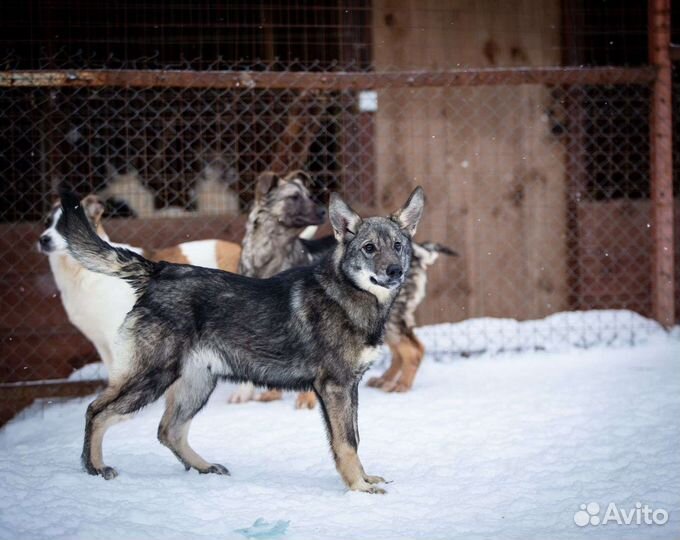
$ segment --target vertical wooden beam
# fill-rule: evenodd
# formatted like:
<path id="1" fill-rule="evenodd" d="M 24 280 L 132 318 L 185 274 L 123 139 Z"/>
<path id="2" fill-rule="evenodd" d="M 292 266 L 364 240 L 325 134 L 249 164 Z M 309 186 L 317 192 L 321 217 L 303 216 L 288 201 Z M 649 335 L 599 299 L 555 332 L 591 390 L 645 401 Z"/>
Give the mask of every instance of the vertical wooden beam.
<path id="1" fill-rule="evenodd" d="M 650 138 L 652 225 L 652 309 L 654 318 L 667 328 L 674 324 L 674 261 L 673 218 L 672 153 L 672 122 L 670 36 L 670 0 L 649 0 L 649 61 L 658 71 L 653 86 L 650 125 L 651 129 Z"/>
<path id="2" fill-rule="evenodd" d="M 583 263 L 583 251 L 581 240 L 580 204 L 587 194 L 588 173 L 586 169 L 587 157 L 587 133 L 585 104 L 587 97 L 585 85 L 564 85 L 563 90 L 566 97 L 567 130 L 566 137 L 567 143 L 566 154 L 567 200 L 567 223 L 566 232 L 568 267 L 568 305 L 570 309 L 590 309 L 582 295 L 583 276 L 588 272 Z M 563 65 L 576 66 L 585 64 L 583 30 L 585 23 L 583 0 L 563 0 L 562 5 L 562 39 L 563 46 L 562 57 Z"/>

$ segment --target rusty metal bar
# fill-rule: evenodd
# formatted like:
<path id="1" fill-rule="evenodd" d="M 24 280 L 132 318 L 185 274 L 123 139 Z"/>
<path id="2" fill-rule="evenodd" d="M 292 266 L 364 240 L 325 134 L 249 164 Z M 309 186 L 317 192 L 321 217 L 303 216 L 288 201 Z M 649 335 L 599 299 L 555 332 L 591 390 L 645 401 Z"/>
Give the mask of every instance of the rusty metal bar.
<path id="1" fill-rule="evenodd" d="M 657 69 L 657 76 L 653 86 L 650 125 L 650 169 L 652 214 L 652 309 L 654 318 L 668 328 L 674 324 L 674 254 L 672 162 L 672 92 L 670 48 L 670 0 L 649 0 L 649 62 Z"/>
<path id="2" fill-rule="evenodd" d="M 386 73 L 318 72 L 187 71 L 135 70 L 102 70 L 10 71 L 0 72 L 0 87 L 133 87 L 224 88 L 300 89 L 345 90 L 410 87 L 437 87 L 539 84 L 558 85 L 583 84 L 600 85 L 613 84 L 650 83 L 655 79 L 654 69 L 649 67 L 629 68 L 604 67 L 583 68 L 545 67 L 539 68 L 478 69 L 453 70 L 438 72 L 392 72 Z"/>

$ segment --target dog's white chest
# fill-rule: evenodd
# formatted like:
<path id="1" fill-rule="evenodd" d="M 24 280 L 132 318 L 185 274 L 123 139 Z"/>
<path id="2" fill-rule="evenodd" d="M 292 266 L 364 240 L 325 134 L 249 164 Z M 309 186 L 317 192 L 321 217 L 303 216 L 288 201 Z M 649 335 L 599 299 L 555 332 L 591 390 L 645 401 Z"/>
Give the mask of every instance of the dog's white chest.
<path id="1" fill-rule="evenodd" d="M 376 361 L 380 355 L 380 347 L 375 346 L 373 347 L 365 347 L 360 354 L 358 361 L 359 367 L 363 368 L 368 367 Z"/>

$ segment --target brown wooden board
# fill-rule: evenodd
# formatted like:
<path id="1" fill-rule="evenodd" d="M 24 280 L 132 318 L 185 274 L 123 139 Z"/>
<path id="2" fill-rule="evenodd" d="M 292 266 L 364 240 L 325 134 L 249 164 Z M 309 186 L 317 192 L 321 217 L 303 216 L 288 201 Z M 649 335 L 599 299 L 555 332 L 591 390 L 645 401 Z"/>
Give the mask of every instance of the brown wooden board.
<path id="1" fill-rule="evenodd" d="M 420 324 L 485 316 L 534 318 L 567 308 L 566 205 L 565 156 L 563 144 L 551 134 L 545 115 L 553 100 L 549 87 L 538 84 L 500 87 L 380 88 L 376 121 L 377 200 L 384 208 L 399 204 L 417 183 L 424 187 L 429 200 L 417 238 L 440 241 L 458 250 L 463 256 L 455 260 L 442 257 L 429 272 L 428 297 L 419 313 Z M 374 3 L 374 43 L 376 69 L 409 71 L 413 69 L 448 70 L 461 66 L 482 70 L 559 64 L 560 8 L 558 1 L 529 0 L 520 11 L 504 8 L 505 4 L 489 0 L 476 2 L 473 10 L 467 1 L 450 1 L 445 16 L 438 0 L 402 1 L 381 0 Z"/>

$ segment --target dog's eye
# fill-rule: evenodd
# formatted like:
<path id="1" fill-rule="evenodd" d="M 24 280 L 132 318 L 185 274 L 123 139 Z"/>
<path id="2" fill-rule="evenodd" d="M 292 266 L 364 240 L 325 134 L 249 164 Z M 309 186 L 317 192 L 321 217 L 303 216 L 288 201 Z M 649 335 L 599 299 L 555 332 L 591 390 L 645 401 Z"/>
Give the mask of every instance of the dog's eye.
<path id="1" fill-rule="evenodd" d="M 368 243 L 363 246 L 363 250 L 368 254 L 371 254 L 375 252 L 377 250 L 376 249 L 375 245 L 371 243 Z"/>
<path id="2" fill-rule="evenodd" d="M 294 193 L 296 194 L 292 194 L 289 198 L 294 201 L 296 201 L 300 199 L 300 197 L 299 193 Z"/>
<path id="3" fill-rule="evenodd" d="M 400 252 L 402 248 L 402 244 L 399 242 L 395 242 L 394 244 L 394 248 L 397 253 L 399 253 Z"/>

